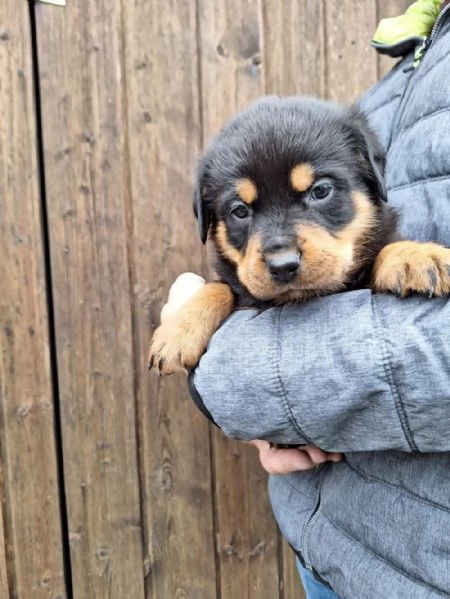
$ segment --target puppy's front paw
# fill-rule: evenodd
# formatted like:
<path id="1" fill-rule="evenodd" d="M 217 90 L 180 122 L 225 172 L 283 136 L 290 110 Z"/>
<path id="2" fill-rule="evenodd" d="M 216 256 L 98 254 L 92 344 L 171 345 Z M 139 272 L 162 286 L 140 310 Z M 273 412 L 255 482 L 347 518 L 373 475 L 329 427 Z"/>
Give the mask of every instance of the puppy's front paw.
<path id="1" fill-rule="evenodd" d="M 403 241 L 390 244 L 384 247 L 376 259 L 372 276 L 372 290 L 380 292 L 391 292 L 404 297 L 412 293 L 419 293 L 428 295 L 429 297 L 450 294 L 450 249 L 444 247 L 434 243 L 423 243 L 408 241 Z"/>
<path id="2" fill-rule="evenodd" d="M 169 317 L 154 333 L 151 343 L 149 355 L 149 369 L 165 375 L 194 368 L 205 351 L 210 339 L 225 318 L 230 315 L 234 307 L 234 298 L 230 288 L 226 284 L 213 282 L 205 285 L 173 315 Z"/>
<path id="3" fill-rule="evenodd" d="M 160 374 L 168 375 L 176 372 L 189 370 L 195 366 L 204 352 L 209 339 L 200 321 L 193 322 L 189 320 L 189 314 L 185 318 L 181 312 L 171 317 L 154 332 L 149 353 L 149 368 Z"/>

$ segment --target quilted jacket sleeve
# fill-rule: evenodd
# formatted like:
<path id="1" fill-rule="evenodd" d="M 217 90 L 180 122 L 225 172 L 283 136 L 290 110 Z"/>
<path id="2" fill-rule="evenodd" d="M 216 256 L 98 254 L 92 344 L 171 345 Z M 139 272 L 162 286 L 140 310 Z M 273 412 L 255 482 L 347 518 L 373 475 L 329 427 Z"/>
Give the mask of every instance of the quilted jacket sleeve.
<path id="1" fill-rule="evenodd" d="M 251 310 L 240 311 L 231 316 L 213 338 L 195 373 L 191 375 L 191 388 L 205 411 L 228 436 L 239 439 L 261 438 L 280 443 L 312 443 L 328 451 L 394 450 L 430 452 L 450 451 L 450 299 L 400 298 L 387 295 L 374 295 L 367 289 L 314 300 L 306 304 L 271 309 L 261 313 Z"/>

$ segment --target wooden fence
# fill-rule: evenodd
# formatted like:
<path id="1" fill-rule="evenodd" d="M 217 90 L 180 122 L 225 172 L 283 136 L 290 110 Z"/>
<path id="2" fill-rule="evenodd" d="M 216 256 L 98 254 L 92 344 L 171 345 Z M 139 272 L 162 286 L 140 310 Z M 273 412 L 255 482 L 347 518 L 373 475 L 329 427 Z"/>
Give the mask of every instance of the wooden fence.
<path id="1" fill-rule="evenodd" d="M 392 64 L 378 58 L 368 44 L 379 17 L 400 12 L 410 3 L 402 0 L 67 0 L 66 7 L 15 0 L 0 0 L 0 340 L 0 598 L 221 599 L 291 599 L 303 597 L 290 551 L 281 540 L 268 508 L 265 477 L 252 448 L 228 440 L 210 427 L 188 398 L 183 377 L 160 380 L 149 376 L 145 364 L 149 337 L 171 282 L 182 271 L 205 272 L 206 261 L 191 213 L 192 178 L 201 147 L 229 116 L 261 94 L 312 94 L 340 100 L 353 100 Z"/>

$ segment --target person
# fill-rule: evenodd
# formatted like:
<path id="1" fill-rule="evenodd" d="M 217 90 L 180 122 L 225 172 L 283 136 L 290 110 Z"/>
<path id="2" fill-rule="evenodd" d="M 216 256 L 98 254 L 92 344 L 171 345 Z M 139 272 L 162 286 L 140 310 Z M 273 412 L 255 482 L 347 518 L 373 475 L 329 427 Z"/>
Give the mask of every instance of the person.
<path id="1" fill-rule="evenodd" d="M 273 475 L 269 479 L 269 492 L 273 511 L 282 533 L 296 553 L 308 598 L 375 599 L 423 599 L 450 597 L 450 299 L 413 296 L 405 299 L 364 289 L 320 298 L 301 305 L 289 305 L 263 311 L 245 310 L 235 312 L 219 329 L 189 380 L 193 398 L 204 413 L 232 438 L 255 442 L 264 467 Z M 400 234 L 409 239 L 432 240 L 450 247 L 450 4 L 446 1 L 419 51 L 410 50 L 384 79 L 367 92 L 359 103 L 387 151 L 387 196 L 400 215 Z M 203 283 L 196 275 L 185 275 L 176 282 L 163 315 L 167 317 Z M 300 449 L 277 449 L 268 442 L 300 444 Z"/>

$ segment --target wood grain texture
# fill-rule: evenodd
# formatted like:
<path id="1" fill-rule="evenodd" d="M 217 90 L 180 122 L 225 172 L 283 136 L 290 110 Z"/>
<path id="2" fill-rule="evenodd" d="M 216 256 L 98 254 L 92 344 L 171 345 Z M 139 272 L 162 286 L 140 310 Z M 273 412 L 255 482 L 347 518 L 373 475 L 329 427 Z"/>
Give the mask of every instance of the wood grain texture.
<path id="1" fill-rule="evenodd" d="M 63 573 L 62 545 L 54 431 L 54 401 L 50 370 L 48 322 L 37 154 L 30 27 L 27 3 L 14 0 L 3 0 L 0 6 L 0 277 L 1 284 L 0 303 L 0 435 L 1 467 L 0 504 L 2 515 L 0 562 L 0 597 L 60 599 L 66 595 Z M 6 571 L 3 539 L 6 544 L 8 567 Z"/>
<path id="2" fill-rule="evenodd" d="M 5 501 L 5 493 L 3 485 L 2 467 L 0 461 L 0 535 L 0 597 L 4 597 L 6 599 L 10 599 L 10 596 L 8 586 L 8 565 L 6 554 L 6 546 L 5 529 L 3 525 L 3 514 L 6 508 Z"/>
<path id="3" fill-rule="evenodd" d="M 325 82 L 324 75 L 324 40 L 323 3 L 316 0 L 286 0 L 282 2 L 275 0 L 263 0 L 263 13 L 264 41 L 265 51 L 262 65 L 265 77 L 265 92 L 270 94 L 285 95 L 310 95 L 322 97 L 324 93 Z"/>
<path id="4" fill-rule="evenodd" d="M 204 128 L 204 141 L 217 132 L 224 122 L 264 93 L 261 64 L 263 52 L 262 25 L 262 10 L 259 0 L 248 0 L 242 3 L 238 0 L 209 2 L 205 0 L 198 0 L 199 8 L 200 40 L 201 63 L 202 117 Z"/>
<path id="5" fill-rule="evenodd" d="M 201 135 L 196 8 L 195 2 L 154 0 L 150 2 L 132 0 L 124 5 L 125 22 L 129 157 L 130 163 L 130 193 L 127 209 L 129 227 L 135 327 L 134 332 L 137 378 L 137 402 L 140 426 L 139 433 L 142 476 L 142 500 L 148 570 L 146 596 L 156 599 L 171 598 L 211 599 L 216 596 L 216 582 L 209 429 L 207 421 L 189 398 L 185 376 L 174 376 L 160 379 L 147 371 L 147 359 L 150 333 L 159 322 L 159 314 L 174 278 L 184 271 L 201 272 L 203 267 L 202 249 L 192 209 L 194 172 L 199 154 Z"/>
<path id="6" fill-rule="evenodd" d="M 239 442 L 232 442 L 217 431 L 214 435 L 215 472 L 216 480 L 217 550 L 220 560 L 220 582 L 221 598 L 230 599 L 235 597 L 268 599 L 278 597 L 282 584 L 281 574 L 278 569 L 278 545 L 279 541 L 267 497 L 267 477 L 260 464 L 255 449 Z"/>
<path id="7" fill-rule="evenodd" d="M 355 102 L 361 94 L 377 81 L 378 74 L 376 53 L 370 45 L 370 41 L 375 30 L 377 13 L 375 0 L 364 0 L 364 2 L 355 2 L 351 0 L 325 0 L 325 74 L 326 78 L 325 89 L 325 94 L 328 99 L 344 102 Z"/>
<path id="8" fill-rule="evenodd" d="M 10 599 L 8 580 L 8 566 L 12 566 L 12 564 L 7 562 L 7 540 L 5 536 L 5 529 L 3 521 L 3 514 L 6 513 L 6 498 L 3 480 L 2 464 L 0 459 L 0 596 L 6 599 Z"/>
<path id="9" fill-rule="evenodd" d="M 255 449 L 227 439 L 220 432 L 213 430 L 213 446 L 215 485 L 215 506 L 221 599 L 264 599 L 278 596 L 280 583 L 278 567 L 278 538 L 275 524 L 269 507 L 266 489 L 266 475 L 262 471 Z M 263 12 L 259 0 L 251 0 L 244 3 L 238 0 L 213 2 L 199 0 L 203 136 L 204 143 L 232 116 L 264 93 L 263 73 L 261 68 L 264 52 L 262 32 Z"/>
<path id="10" fill-rule="evenodd" d="M 378 21 L 384 18 L 395 17 L 404 13 L 408 7 L 412 4 L 412 0 L 377 0 L 378 10 Z M 397 58 L 392 58 L 388 56 L 378 55 L 378 69 L 379 79 L 390 71 L 399 59 Z"/>
<path id="11" fill-rule="evenodd" d="M 63 439 L 63 452 L 74 593 L 74 598 L 144 598 L 144 564 L 140 501 L 132 330 L 131 294 L 127 250 L 127 228 L 125 208 L 129 191 L 127 166 L 124 156 L 125 141 L 123 48 L 121 2 L 85 1 L 68 3 L 64 10 L 47 5 L 36 5 L 49 230 L 54 299 L 56 342 Z"/>

